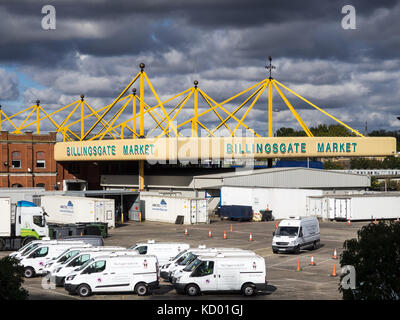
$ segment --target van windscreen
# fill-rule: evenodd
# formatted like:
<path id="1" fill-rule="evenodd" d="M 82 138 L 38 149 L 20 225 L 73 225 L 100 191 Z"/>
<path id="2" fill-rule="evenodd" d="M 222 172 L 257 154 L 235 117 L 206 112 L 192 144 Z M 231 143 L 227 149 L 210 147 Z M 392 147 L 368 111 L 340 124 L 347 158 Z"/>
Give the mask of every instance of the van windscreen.
<path id="1" fill-rule="evenodd" d="M 197 258 L 198 259 L 196 259 L 184 268 L 183 271 L 190 272 L 194 270 L 202 261 L 201 260 Z"/>
<path id="2" fill-rule="evenodd" d="M 170 260 L 173 261 L 174 261 L 181 257 L 183 254 L 187 252 L 187 250 L 185 250 L 181 252 L 176 255 L 175 257 Z"/>
<path id="3" fill-rule="evenodd" d="M 298 227 L 286 226 L 279 226 L 276 232 L 277 237 L 278 236 L 297 236 L 299 228 Z"/>
<path id="4" fill-rule="evenodd" d="M 179 265 L 184 266 L 182 265 L 187 265 L 193 262 L 197 257 L 198 256 L 193 253 L 190 253 L 190 254 L 186 256 L 183 260 L 178 263 Z"/>

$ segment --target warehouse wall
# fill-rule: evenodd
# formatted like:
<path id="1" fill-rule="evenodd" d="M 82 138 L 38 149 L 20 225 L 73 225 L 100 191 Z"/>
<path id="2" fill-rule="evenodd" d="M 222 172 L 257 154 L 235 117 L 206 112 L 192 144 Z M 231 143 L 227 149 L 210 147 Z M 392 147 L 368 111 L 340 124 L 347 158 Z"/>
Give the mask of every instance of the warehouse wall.
<path id="1" fill-rule="evenodd" d="M 275 219 L 280 219 L 287 218 L 290 216 L 307 216 L 307 196 L 320 196 L 323 194 L 323 190 L 309 189 L 295 189 L 273 188 L 253 188 L 231 187 L 222 187 L 221 192 L 221 205 L 243 205 L 252 206 L 254 212 L 258 212 L 267 208 L 272 211 L 272 213 Z"/>

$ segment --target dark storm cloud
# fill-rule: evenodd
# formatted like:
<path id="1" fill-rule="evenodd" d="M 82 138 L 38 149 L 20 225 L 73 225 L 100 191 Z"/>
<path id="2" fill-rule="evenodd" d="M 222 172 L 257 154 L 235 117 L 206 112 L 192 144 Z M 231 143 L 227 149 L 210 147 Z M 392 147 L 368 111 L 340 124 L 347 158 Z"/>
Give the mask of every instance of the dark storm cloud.
<path id="1" fill-rule="evenodd" d="M 140 1 L 70 0 L 47 1 L 36 0 L 0 1 L 0 65 L 15 66 L 45 89 L 29 88 L 21 95 L 26 104 L 39 96 L 51 108 L 71 103 L 83 92 L 92 106 L 99 108 L 111 102 L 138 71 L 138 62 L 145 62 L 147 72 L 160 96 L 165 99 L 193 85 L 195 79 L 200 81 L 200 87 L 217 101 L 221 101 L 268 76 L 266 66 L 268 54 L 274 56 L 273 63 L 277 68 L 273 75 L 280 81 L 317 104 L 361 126 L 365 119 L 375 117 L 377 126 L 389 120 L 389 126 L 397 126 L 390 119 L 398 110 L 399 90 L 399 53 L 400 6 L 398 1 L 311 1 L 167 0 Z M 55 5 L 57 13 L 57 30 L 45 31 L 41 29 L 41 7 L 48 4 Z M 341 8 L 347 4 L 354 5 L 357 13 L 357 30 L 343 30 L 341 26 Z M 265 93 L 248 118 L 254 126 L 262 126 L 259 120 L 264 114 L 267 102 Z M 292 103 L 304 112 L 310 121 L 318 122 L 323 119 L 306 112 L 309 106 L 289 95 Z M 284 118 L 285 112 L 278 112 L 281 123 L 294 123 Z M 278 96 L 274 100 L 278 108 L 286 108 Z M 381 108 L 385 115 L 374 115 L 376 108 Z M 351 119 L 357 113 L 361 119 Z M 207 119 L 212 120 L 211 112 Z"/>

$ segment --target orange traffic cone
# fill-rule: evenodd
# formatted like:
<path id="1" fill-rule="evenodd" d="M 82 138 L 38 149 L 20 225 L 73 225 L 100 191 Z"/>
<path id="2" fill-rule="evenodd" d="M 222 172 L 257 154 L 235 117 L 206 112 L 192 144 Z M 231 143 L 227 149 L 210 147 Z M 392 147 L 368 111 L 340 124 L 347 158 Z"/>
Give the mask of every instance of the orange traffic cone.
<path id="1" fill-rule="evenodd" d="M 233 232 L 233 228 L 231 223 L 230 228 L 230 232 Z"/>
<path id="2" fill-rule="evenodd" d="M 275 228 L 278 229 L 278 222 L 276 220 Z"/>
<path id="3" fill-rule="evenodd" d="M 376 226 L 377 222 L 377 219 L 375 218 L 374 223 Z"/>
<path id="4" fill-rule="evenodd" d="M 317 264 L 314 262 L 314 258 L 312 254 L 311 260 L 309 265 L 311 266 L 315 266 Z"/>
<path id="5" fill-rule="evenodd" d="M 337 254 L 336 247 L 334 250 L 334 253 L 332 258 L 334 259 L 338 259 Z"/>
<path id="6" fill-rule="evenodd" d="M 227 239 L 227 235 L 225 230 L 224 233 L 224 239 Z"/>
<path id="7" fill-rule="evenodd" d="M 209 231 L 208 236 L 210 239 L 212 237 L 212 233 L 210 229 Z"/>
<path id="8" fill-rule="evenodd" d="M 336 267 L 334 263 L 332 272 L 331 277 L 336 277 L 337 275 L 336 271 Z"/>
<path id="9" fill-rule="evenodd" d="M 83 235 L 81 231 L 80 236 L 82 236 Z"/>
<path id="10" fill-rule="evenodd" d="M 249 241 L 253 241 L 253 237 L 251 232 L 249 236 Z"/>
<path id="11" fill-rule="evenodd" d="M 185 230 L 185 236 L 189 235 L 188 234 L 188 232 L 186 228 Z"/>
<path id="12" fill-rule="evenodd" d="M 348 226 L 351 226 L 351 223 L 350 218 L 347 223 Z"/>
<path id="13" fill-rule="evenodd" d="M 301 271 L 302 270 L 300 264 L 300 259 L 299 259 L 297 264 L 297 268 L 296 271 Z"/>

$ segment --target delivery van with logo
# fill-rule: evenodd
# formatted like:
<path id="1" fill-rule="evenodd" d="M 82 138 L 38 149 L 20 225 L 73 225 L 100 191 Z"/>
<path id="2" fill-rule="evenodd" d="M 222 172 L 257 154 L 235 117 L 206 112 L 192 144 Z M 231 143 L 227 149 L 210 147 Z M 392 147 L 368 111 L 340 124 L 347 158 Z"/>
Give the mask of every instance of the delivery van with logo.
<path id="1" fill-rule="evenodd" d="M 300 253 L 300 249 L 306 248 L 317 249 L 320 242 L 320 231 L 318 219 L 315 217 L 292 217 L 289 219 L 285 219 L 280 222 L 277 230 L 273 234 L 272 247 L 273 253 L 284 252 L 289 252 Z"/>
<path id="2" fill-rule="evenodd" d="M 251 256 L 225 256 L 223 253 L 215 256 L 200 256 L 188 266 L 184 269 L 182 273 L 173 280 L 173 286 L 178 293 L 185 293 L 191 296 L 195 296 L 203 292 L 222 291 L 239 291 L 246 296 L 251 296 L 256 294 L 258 290 L 265 290 L 267 285 L 265 259 L 257 255 Z"/>
<path id="3" fill-rule="evenodd" d="M 158 288 L 159 284 L 159 273 L 157 257 L 152 255 L 128 255 L 120 256 L 112 254 L 111 255 L 101 256 L 96 258 L 72 273 L 65 280 L 64 288 L 71 294 L 78 294 L 82 297 L 87 297 L 93 293 L 102 292 L 131 292 L 136 293 L 141 296 L 147 295 L 153 289 Z"/>
<path id="4" fill-rule="evenodd" d="M 63 252 L 58 256 L 52 259 L 49 262 L 48 261 L 44 267 L 46 275 L 48 273 L 49 273 L 63 264 L 71 258 L 72 258 L 77 255 L 83 250 L 91 248 L 96 248 L 89 244 L 85 244 L 81 246 L 72 247 L 68 249 Z"/>
<path id="5" fill-rule="evenodd" d="M 130 248 L 131 250 L 135 250 L 141 255 L 145 254 L 150 255 L 155 255 L 157 258 L 160 266 L 166 264 L 169 260 L 177 255 L 181 252 L 190 248 L 190 245 L 186 243 L 161 242 L 157 242 L 149 239 L 147 243 L 138 243 Z"/>
<path id="6" fill-rule="evenodd" d="M 44 244 L 41 244 L 35 248 L 32 249 L 21 257 L 19 264 L 24 267 L 24 277 L 29 278 L 33 277 L 36 275 L 42 275 L 46 273 L 45 269 L 45 265 L 54 258 L 57 257 L 66 250 L 72 247 L 77 246 L 84 245 L 84 243 L 82 242 L 67 241 L 67 242 L 52 244 L 48 243 Z"/>
<path id="7" fill-rule="evenodd" d="M 168 276 L 168 280 L 171 282 L 176 275 L 188 265 L 192 263 L 198 256 L 202 255 L 213 256 L 217 256 L 218 254 L 222 254 L 225 256 L 253 256 L 257 254 L 254 251 L 237 248 L 208 248 L 208 250 L 204 249 L 194 250 L 189 252 L 184 259 L 179 259 L 170 269 Z"/>
<path id="8" fill-rule="evenodd" d="M 60 265 L 51 269 L 50 274 L 50 280 L 54 280 L 57 286 L 63 286 L 65 278 L 67 276 L 76 269 L 80 267 L 87 262 L 92 259 L 98 256 L 105 255 L 117 252 L 125 252 L 129 251 L 133 255 L 137 255 L 137 252 L 121 247 L 105 246 L 100 247 L 95 247 L 82 249 L 78 254 L 70 258 Z"/>

